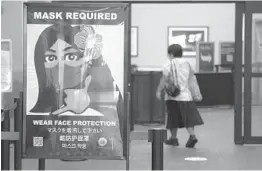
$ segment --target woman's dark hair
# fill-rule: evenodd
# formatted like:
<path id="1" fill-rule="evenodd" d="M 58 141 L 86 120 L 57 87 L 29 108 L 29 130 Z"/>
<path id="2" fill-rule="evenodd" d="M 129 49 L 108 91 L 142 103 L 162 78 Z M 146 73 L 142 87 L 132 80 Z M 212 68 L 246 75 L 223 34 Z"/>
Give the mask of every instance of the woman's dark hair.
<path id="1" fill-rule="evenodd" d="M 173 55 L 173 57 L 177 58 L 181 58 L 183 55 L 183 51 L 182 47 L 178 44 L 173 44 L 169 46 L 168 49 L 168 53 L 169 55 Z"/>
<path id="2" fill-rule="evenodd" d="M 41 34 L 38 39 L 35 47 L 34 58 L 35 65 L 39 88 L 37 104 L 32 108 L 30 112 L 40 113 L 43 112 L 50 112 L 59 109 L 59 104 L 57 104 L 57 98 L 56 100 L 57 94 L 55 89 L 56 88 L 51 85 L 47 79 L 46 73 L 44 65 L 44 54 L 46 50 L 47 50 L 56 42 L 60 35 L 64 35 L 64 41 L 76 48 L 77 48 L 75 44 L 74 43 L 74 35 L 78 33 L 80 31 L 80 27 L 73 27 L 70 25 L 65 25 L 53 25 L 45 29 Z"/>

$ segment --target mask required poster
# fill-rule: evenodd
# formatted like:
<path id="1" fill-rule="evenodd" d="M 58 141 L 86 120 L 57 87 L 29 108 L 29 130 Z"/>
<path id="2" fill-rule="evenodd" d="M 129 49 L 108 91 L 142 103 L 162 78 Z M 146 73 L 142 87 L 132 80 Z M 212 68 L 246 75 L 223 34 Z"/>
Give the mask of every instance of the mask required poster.
<path id="1" fill-rule="evenodd" d="M 126 38 L 125 23 L 127 19 L 126 4 L 120 4 L 108 5 L 106 4 L 55 4 L 50 3 L 42 5 L 34 4 L 27 4 L 27 22 L 26 26 L 27 53 L 25 58 L 26 72 L 24 104 L 25 108 L 24 145 L 24 153 L 25 157 L 34 158 L 63 158 L 67 159 L 74 158 L 123 159 L 123 149 L 125 141 L 123 139 L 124 97 L 123 97 L 125 84 L 124 81 L 125 40 Z"/>

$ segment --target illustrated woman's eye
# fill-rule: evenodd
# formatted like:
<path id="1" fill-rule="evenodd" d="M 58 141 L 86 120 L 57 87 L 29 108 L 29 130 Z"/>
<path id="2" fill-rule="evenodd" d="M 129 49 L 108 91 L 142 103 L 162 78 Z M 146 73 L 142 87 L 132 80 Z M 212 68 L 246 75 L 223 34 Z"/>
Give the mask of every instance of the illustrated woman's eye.
<path id="1" fill-rule="evenodd" d="M 69 53 L 65 55 L 65 60 L 68 61 L 76 61 L 80 59 L 80 54 L 76 53 Z"/>
<path id="2" fill-rule="evenodd" d="M 54 55 L 46 55 L 45 60 L 45 62 L 51 63 L 57 60 L 57 57 Z"/>

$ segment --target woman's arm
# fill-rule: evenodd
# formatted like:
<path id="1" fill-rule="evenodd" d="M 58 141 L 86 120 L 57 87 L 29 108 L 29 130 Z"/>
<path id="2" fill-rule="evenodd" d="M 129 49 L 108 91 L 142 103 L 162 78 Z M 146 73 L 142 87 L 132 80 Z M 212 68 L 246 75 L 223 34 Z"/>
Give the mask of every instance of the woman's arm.
<path id="1" fill-rule="evenodd" d="M 163 75 L 160 80 L 159 84 L 157 88 L 157 92 L 160 92 L 164 89 L 165 85 L 165 79 Z"/>
<path id="2" fill-rule="evenodd" d="M 165 87 L 165 85 L 167 78 L 169 74 L 169 71 L 164 67 L 162 72 L 162 76 L 159 83 L 157 90 L 157 92 L 161 92 Z"/>

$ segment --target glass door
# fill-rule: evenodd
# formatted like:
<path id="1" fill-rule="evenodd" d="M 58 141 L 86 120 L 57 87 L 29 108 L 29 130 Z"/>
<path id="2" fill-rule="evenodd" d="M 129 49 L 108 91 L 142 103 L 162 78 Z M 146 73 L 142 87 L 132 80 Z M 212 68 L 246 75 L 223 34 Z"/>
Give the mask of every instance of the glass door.
<path id="1" fill-rule="evenodd" d="M 245 2 L 245 8 L 244 45 L 244 119 L 243 117 L 244 123 L 244 129 L 243 144 L 262 144 L 262 2 Z"/>

